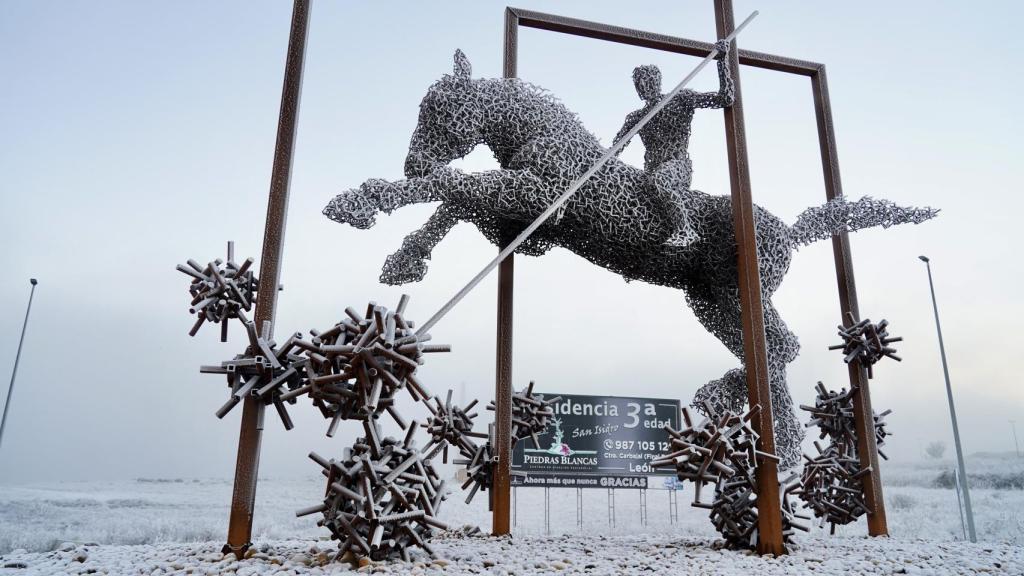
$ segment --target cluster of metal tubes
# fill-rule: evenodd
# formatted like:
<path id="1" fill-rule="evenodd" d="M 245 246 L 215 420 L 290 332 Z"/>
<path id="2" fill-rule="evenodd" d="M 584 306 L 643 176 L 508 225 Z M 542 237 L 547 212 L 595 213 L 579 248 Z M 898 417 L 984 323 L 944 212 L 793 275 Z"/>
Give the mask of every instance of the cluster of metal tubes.
<path id="1" fill-rule="evenodd" d="M 830 391 L 819 381 L 815 387 L 818 393 L 814 406 L 801 405 L 801 409 L 810 412 L 812 417 L 806 426 L 818 426 L 820 439 L 829 439 L 829 443 L 824 449 L 818 441 L 813 442 L 818 453 L 815 457 L 804 455 L 805 461 L 799 488 L 796 492 L 815 516 L 820 519 L 820 527 L 829 524 L 831 533 L 835 532 L 835 526 L 851 523 L 869 510 L 864 499 L 862 478 L 871 472 L 870 468 L 861 466 L 857 451 L 858 436 L 855 424 L 853 403 L 855 390 Z M 884 419 L 891 411 L 886 411 L 881 414 L 873 413 L 873 427 L 878 447 L 882 446 L 888 433 Z M 883 452 L 878 450 L 879 456 L 888 459 Z"/>
<path id="2" fill-rule="evenodd" d="M 451 406 L 451 390 L 443 406 L 415 375 L 426 354 L 450 351 L 450 346 L 427 344 L 431 335 L 414 333 L 414 322 L 403 317 L 410 298 L 404 294 L 393 312 L 370 301 L 363 315 L 350 307 L 345 309 L 346 317 L 324 332 L 311 331 L 311 340 L 298 342 L 307 359 L 307 381 L 293 393 L 308 394 L 321 413 L 331 421 L 326 435 L 333 436 L 341 420 L 361 420 L 365 435 L 347 449 L 341 462 L 327 461 L 313 454 L 328 479 L 325 499 L 322 505 L 299 511 L 298 515 L 323 512 L 320 522 L 340 542 L 339 555 L 367 556 L 375 560 L 400 558 L 409 560 L 409 547 L 417 545 L 433 555 L 428 543 L 436 528 L 446 528 L 435 516 L 447 493 L 430 460 L 453 441 L 472 433 L 472 418 Z M 425 404 L 436 416 L 427 427 L 432 439 L 421 451 L 413 441 L 420 424 L 415 421 L 407 423 L 395 407 L 396 394 L 406 388 L 413 399 Z M 382 436 L 378 418 L 386 411 L 406 434 L 402 441 Z M 435 434 L 437 410 L 449 413 L 445 431 Z"/>
<path id="3" fill-rule="evenodd" d="M 875 325 L 868 319 L 856 321 L 851 313 L 847 312 L 847 316 L 851 323 L 850 327 L 838 326 L 838 334 L 844 341 L 840 344 L 830 346 L 828 350 L 842 350 L 845 362 L 849 363 L 856 359 L 867 369 L 868 377 L 873 378 L 873 365 L 883 358 L 888 357 L 898 361 L 902 361 L 890 344 L 901 341 L 903 337 L 890 337 L 887 330 L 888 321 L 884 319 Z"/>
<path id="4" fill-rule="evenodd" d="M 296 392 L 307 393 L 324 417 L 331 420 L 327 434 L 332 437 L 341 420 L 364 420 L 374 418 L 386 411 L 403 430 L 408 426 L 394 406 L 396 393 L 405 388 L 415 401 L 429 402 L 433 395 L 416 375 L 417 368 L 423 364 L 425 354 L 451 351 L 449 345 L 426 344 L 431 338 L 429 334 L 417 335 L 413 330 L 415 324 L 403 317 L 409 298 L 403 295 L 394 311 L 370 301 L 363 315 L 351 307 L 345 309 L 346 317 L 324 332 L 310 331 L 311 340 L 299 342 L 309 360 L 308 382 Z"/>
<path id="5" fill-rule="evenodd" d="M 334 538 L 340 541 L 338 558 L 349 552 L 356 556 L 367 556 L 376 561 L 398 557 L 410 561 L 409 547 L 418 546 L 433 555 L 428 542 L 435 529 L 448 529 L 437 517 L 437 511 L 447 492 L 444 481 L 439 477 L 430 460 L 413 442 L 418 423 L 412 422 L 401 441 L 392 437 L 382 437 L 376 420 L 363 420 L 366 435 L 345 451 L 342 460 L 327 460 L 312 452 L 309 457 L 321 466 L 327 481 L 326 496 L 321 504 L 298 511 L 296 516 L 323 513 L 318 525 L 328 528 Z"/>
<path id="6" fill-rule="evenodd" d="M 721 475 L 716 484 L 714 502 L 709 506 L 711 521 L 728 545 L 733 548 L 755 549 L 758 541 L 758 514 L 756 485 L 750 483 L 747 477 L 731 478 Z M 808 516 L 798 514 L 790 495 L 799 489 L 799 477 L 794 474 L 779 483 L 783 541 L 790 541 L 796 529 L 808 531 L 808 527 L 797 522 L 796 519 L 809 519 Z"/>
<path id="7" fill-rule="evenodd" d="M 427 405 L 433 413 L 426 425 L 432 436 L 430 446 L 438 445 L 434 452 L 440 449 L 443 442 L 456 448 L 460 457 L 452 460 L 454 464 L 465 467 L 467 478 L 460 488 L 470 490 L 465 502 L 470 503 L 479 490 L 483 490 L 493 494 L 490 490 L 493 486 L 494 467 L 496 459 L 494 426 L 490 424 L 488 434 L 473 432 L 473 420 L 478 414 L 470 411 L 477 403 L 476 399 L 462 409 L 451 402 L 451 390 L 444 404 L 435 398 L 435 406 Z M 511 441 L 512 448 L 520 439 L 532 438 L 535 446 L 539 448 L 538 435 L 546 430 L 554 413 L 552 406 L 560 397 L 544 398 L 533 393 L 534 383 L 532 380 L 524 390 L 512 394 L 512 413 L 513 423 Z M 443 448 L 443 462 L 448 462 L 448 450 L 446 444 Z M 473 438 L 487 440 L 482 444 L 476 443 Z M 496 410 L 492 400 L 487 410 Z M 489 498 L 489 507 L 493 507 L 493 500 Z"/>
<path id="8" fill-rule="evenodd" d="M 757 507 L 755 470 L 758 460 L 768 459 L 777 461 L 777 456 L 756 450 L 758 436 L 749 422 L 760 410 L 759 404 L 741 415 L 728 410 L 716 410 L 710 405 L 705 405 L 708 415 L 696 424 L 688 408 L 682 408 L 684 427 L 679 431 L 667 426 L 673 452 L 652 461 L 652 466 L 674 468 L 679 479 L 694 482 L 694 507 L 709 509 L 711 521 L 730 547 L 754 549 L 757 542 Z M 794 529 L 808 530 L 804 526 L 797 524 L 794 519 L 803 517 L 796 514 L 788 495 L 797 488 L 794 476 L 783 482 L 780 489 L 784 537 L 789 539 Z M 701 501 L 701 491 L 705 484 L 714 484 L 714 495 L 710 502 Z"/>
<path id="9" fill-rule="evenodd" d="M 403 295 L 394 311 L 370 301 L 363 315 L 351 307 L 345 309 L 346 317 L 325 331 L 310 330 L 308 339 L 295 332 L 280 347 L 271 337 L 270 321 L 259 330 L 241 311 L 251 309 L 256 282 L 251 273 L 252 258 L 239 267 L 233 263 L 231 242 L 225 269 L 219 259 L 202 268 L 193 262 L 178 268 L 194 278 L 191 288 L 200 320 L 192 334 L 207 320 L 222 323 L 222 338 L 226 339 L 228 320 L 237 319 L 245 326 L 249 344 L 243 353 L 216 366 L 201 366 L 200 372 L 226 375 L 231 397 L 216 413 L 221 419 L 248 396 L 275 407 L 286 429 L 294 427 L 285 406 L 306 394 L 323 416 L 331 420 L 326 435 L 333 436 L 341 420 L 361 420 L 365 435 L 346 450 L 341 461 L 326 460 L 313 453 L 310 457 L 322 466 L 328 483 L 324 503 L 297 512 L 298 516 L 322 512 L 321 524 L 340 542 L 339 558 L 349 553 L 374 559 L 409 558 L 409 546 L 419 546 L 434 555 L 427 542 L 436 528 L 445 528 L 435 515 L 447 492 L 430 461 L 442 450 L 447 463 L 449 446 L 454 446 L 470 476 L 463 489 L 472 485 L 467 502 L 481 489 L 487 491 L 493 486 L 494 458 L 493 424 L 489 434 L 473 432 L 476 399 L 463 408 L 452 404 L 451 390 L 442 404 L 415 375 L 426 354 L 451 351 L 448 345 L 429 344 L 430 334 L 416 334 L 414 322 L 403 317 L 410 297 Z M 554 412 L 551 406 L 558 398 L 545 399 L 533 393 L 533 383 L 513 396 L 513 445 L 521 438 L 531 437 L 536 445 Z M 395 407 L 395 395 L 405 388 L 413 399 L 426 405 L 431 414 L 425 427 L 432 439 L 421 451 L 412 441 L 420 423 L 406 421 Z M 402 441 L 383 436 L 378 419 L 386 411 L 406 434 Z"/>
<path id="10" fill-rule="evenodd" d="M 247 323 L 244 313 L 250 311 L 255 302 L 259 283 L 252 270 L 253 258 L 248 258 L 240 265 L 234 262 L 234 243 L 229 241 L 227 247 L 227 262 L 217 259 L 203 267 L 190 258 L 185 265 L 178 264 L 175 269 L 193 278 L 188 290 L 192 298 L 189 311 L 198 317 L 189 333 L 193 337 L 205 322 L 221 325 L 221 341 L 226 343 L 228 332 L 228 320 L 235 318 Z"/>
<path id="11" fill-rule="evenodd" d="M 254 322 L 245 320 L 244 324 L 249 344 L 244 352 L 217 366 L 200 366 L 201 373 L 226 375 L 231 392 L 229 400 L 216 411 L 217 418 L 223 418 L 247 396 L 253 396 L 265 404 L 274 406 L 286 430 L 293 429 L 293 424 L 285 406 L 286 402 L 294 405 L 305 381 L 305 369 L 308 364 L 308 359 L 298 354 L 296 342 L 300 340 L 300 334 L 293 335 L 280 348 L 269 336 L 271 332 L 271 322 L 265 322 L 261 332 L 257 333 Z"/>
<path id="12" fill-rule="evenodd" d="M 535 383 L 531 380 L 527 387 L 519 392 L 513 392 L 512 399 L 512 432 L 511 436 L 513 447 L 519 439 L 531 438 L 535 448 L 540 448 L 538 436 L 547 429 L 554 414 L 553 405 L 560 400 L 560 396 L 545 398 L 534 394 L 533 390 Z M 496 411 L 496 403 L 492 401 L 486 408 L 490 411 Z"/>

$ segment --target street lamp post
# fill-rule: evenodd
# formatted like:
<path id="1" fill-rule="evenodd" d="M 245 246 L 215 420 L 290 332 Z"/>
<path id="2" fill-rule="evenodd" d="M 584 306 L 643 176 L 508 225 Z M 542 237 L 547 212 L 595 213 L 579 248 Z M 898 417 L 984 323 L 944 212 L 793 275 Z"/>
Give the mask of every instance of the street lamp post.
<path id="1" fill-rule="evenodd" d="M 2 444 L 3 433 L 5 428 L 11 401 L 17 370 L 30 312 L 35 288 L 38 282 L 34 277 L 29 280 L 32 286 L 30 292 L 30 296 L 22 329 L 13 369 L 3 413 L 2 420 L 0 420 L 0 444 Z"/>
<path id="2" fill-rule="evenodd" d="M 1015 454 L 1019 459 L 1021 455 L 1017 435 L 1015 427 L 1015 421 L 1010 419 L 1011 428 L 1012 428 L 1015 446 Z"/>
<path id="3" fill-rule="evenodd" d="M 969 483 L 964 460 L 949 374 L 934 288 L 930 266 L 930 260 L 925 256 L 919 256 L 919 259 L 926 263 L 939 343 L 946 388 L 959 471 L 960 483 L 966 516 L 969 538 L 972 543 L 977 541 L 972 508 L 969 492 Z"/>

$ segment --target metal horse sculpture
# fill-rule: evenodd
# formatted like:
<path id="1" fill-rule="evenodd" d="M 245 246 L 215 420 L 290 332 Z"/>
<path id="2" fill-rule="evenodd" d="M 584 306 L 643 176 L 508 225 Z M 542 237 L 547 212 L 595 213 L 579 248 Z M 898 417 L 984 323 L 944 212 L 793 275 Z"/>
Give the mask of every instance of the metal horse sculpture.
<path id="1" fill-rule="evenodd" d="M 406 179 L 394 182 L 372 179 L 335 197 L 323 211 L 330 219 L 364 229 L 371 227 L 378 212 L 388 213 L 408 204 L 441 202 L 424 227 L 407 236 L 399 250 L 387 258 L 380 280 L 393 285 L 422 280 L 431 251 L 458 221 L 472 222 L 489 240 L 499 246 L 509 241 L 558 197 L 574 179 L 594 164 L 605 148 L 564 105 L 538 87 L 516 79 L 471 79 L 469 61 L 456 51 L 454 74 L 443 77 L 425 93 L 405 164 Z M 684 188 L 679 195 L 696 239 L 684 246 L 665 241 L 676 231 L 663 200 L 645 171 L 614 159 L 595 174 L 566 205 L 519 249 L 520 254 L 541 255 L 556 244 L 626 278 L 681 289 L 699 321 L 742 361 L 743 357 L 735 243 L 730 198 Z M 809 208 L 790 226 L 761 207 L 754 207 L 778 455 L 786 468 L 799 463 L 803 428 L 796 417 L 785 379 L 785 366 L 796 357 L 800 345 L 769 300 L 789 268 L 792 253 L 801 245 L 830 238 L 836 233 L 869 227 L 922 222 L 936 215 L 937 210 L 899 207 L 887 201 L 863 198 L 853 203 L 839 197 L 820 207 Z M 706 400 L 718 407 L 739 412 L 747 400 L 744 370 L 740 367 L 701 387 L 693 402 L 699 408 Z M 447 165 L 482 144 L 490 148 L 502 169 L 468 175 Z"/>

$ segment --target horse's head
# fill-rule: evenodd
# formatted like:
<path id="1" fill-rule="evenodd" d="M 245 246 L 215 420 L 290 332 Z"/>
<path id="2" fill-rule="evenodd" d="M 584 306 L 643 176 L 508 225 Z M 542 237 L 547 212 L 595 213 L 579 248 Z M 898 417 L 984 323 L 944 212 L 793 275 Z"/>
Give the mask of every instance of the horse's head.
<path id="1" fill-rule="evenodd" d="M 425 176 L 438 167 L 465 156 L 477 145 L 483 141 L 482 131 L 484 122 L 483 109 L 478 105 L 476 81 L 471 80 L 471 65 L 462 50 L 456 50 L 454 57 L 454 70 L 452 75 L 446 75 L 430 87 L 421 102 L 418 123 L 410 142 L 409 152 L 405 164 L 405 176 L 409 178 Z"/>

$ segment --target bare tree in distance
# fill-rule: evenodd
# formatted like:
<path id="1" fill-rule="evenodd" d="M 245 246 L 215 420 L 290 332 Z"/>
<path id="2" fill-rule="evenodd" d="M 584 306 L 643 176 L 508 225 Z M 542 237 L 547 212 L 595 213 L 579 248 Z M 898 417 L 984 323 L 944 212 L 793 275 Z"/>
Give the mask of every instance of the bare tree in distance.
<path id="1" fill-rule="evenodd" d="M 942 458 L 946 449 L 945 443 L 940 441 L 935 441 L 928 444 L 925 449 L 925 454 L 931 459 L 938 460 Z"/>

